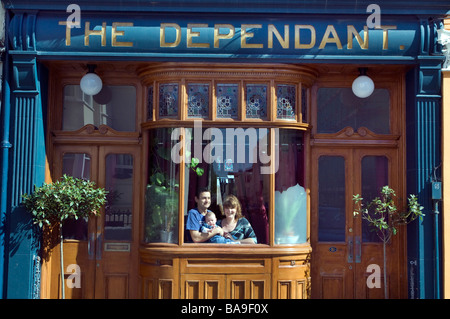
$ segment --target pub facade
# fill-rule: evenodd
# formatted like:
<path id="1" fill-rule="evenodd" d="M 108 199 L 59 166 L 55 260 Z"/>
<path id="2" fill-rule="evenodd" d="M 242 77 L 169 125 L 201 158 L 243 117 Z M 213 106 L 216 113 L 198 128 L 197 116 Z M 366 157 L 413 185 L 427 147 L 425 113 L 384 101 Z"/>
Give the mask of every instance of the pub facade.
<path id="1" fill-rule="evenodd" d="M 444 28 L 444 20 L 450 8 L 445 0 L 419 3 L 379 1 L 376 5 L 369 2 L 321 1 L 294 3 L 290 1 L 79 1 L 75 4 L 63 1 L 11 1 L 4 2 L 6 39 L 3 57 L 1 206 L 3 253 L 2 268 L 3 298 L 60 298 L 65 284 L 65 298 L 273 298 L 292 299 L 315 298 L 440 298 L 444 297 L 446 244 L 442 230 L 446 212 L 431 185 L 442 185 L 443 165 L 441 68 L 445 59 L 436 31 Z M 22 195 L 45 183 L 50 183 L 65 174 L 91 180 L 108 191 L 108 201 L 99 216 L 64 224 L 64 283 L 60 282 L 60 248 L 31 224 L 31 215 L 21 205 Z M 221 204 L 230 193 L 239 199 L 242 212 L 256 234 L 256 243 L 229 244 L 194 243 L 186 228 L 188 210 L 196 207 L 197 191 L 206 186 L 211 192 L 211 207 L 219 220 L 223 216 Z M 389 242 L 384 255 L 382 243 L 363 220 L 354 216 L 353 194 L 375 198 L 385 184 L 396 190 L 398 207 L 405 207 L 408 194 L 417 194 L 426 216 L 402 228 Z M 381 287 L 368 283 L 378 269 Z M 354 87 L 355 78 L 364 82 L 361 88 Z"/>

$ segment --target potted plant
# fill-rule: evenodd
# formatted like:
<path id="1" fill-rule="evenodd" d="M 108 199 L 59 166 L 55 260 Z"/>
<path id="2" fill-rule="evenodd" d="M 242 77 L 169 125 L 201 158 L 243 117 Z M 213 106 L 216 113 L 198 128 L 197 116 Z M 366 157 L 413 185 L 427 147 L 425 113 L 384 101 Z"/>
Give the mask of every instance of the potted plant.
<path id="1" fill-rule="evenodd" d="M 147 218 L 153 222 L 146 228 L 147 240 L 152 241 L 159 241 L 167 243 L 175 242 L 176 239 L 173 235 L 176 230 L 178 215 L 178 191 L 179 185 L 174 178 L 170 178 L 167 174 L 156 168 L 152 175 L 150 176 L 146 191 L 146 210 Z M 203 174 L 204 170 L 198 166 L 199 160 L 193 157 L 189 166 L 199 177 Z"/>
<path id="2" fill-rule="evenodd" d="M 407 210 L 405 211 L 398 210 L 393 199 L 396 197 L 395 191 L 388 186 L 383 186 L 380 191 L 381 195 L 380 197 L 376 197 L 368 203 L 364 204 L 363 199 L 359 194 L 353 195 L 353 198 L 355 209 L 353 213 L 355 217 L 359 215 L 363 219 L 367 221 L 372 228 L 372 231 L 376 231 L 377 235 L 383 243 L 384 280 L 384 288 L 385 298 L 388 298 L 386 256 L 386 245 L 394 235 L 398 234 L 399 226 L 407 224 L 418 218 L 421 218 L 425 215 L 422 213 L 423 207 L 419 205 L 416 195 L 411 194 L 408 198 Z"/>
<path id="3" fill-rule="evenodd" d="M 64 174 L 61 179 L 56 181 L 51 184 L 45 184 L 40 187 L 35 187 L 33 194 L 23 194 L 23 204 L 32 215 L 33 223 L 38 225 L 40 228 L 47 227 L 52 229 L 59 224 L 60 253 L 61 255 L 60 261 L 61 271 L 61 282 L 64 283 L 63 247 L 63 234 L 62 229 L 64 221 L 71 219 L 77 220 L 83 218 L 87 218 L 92 215 L 97 215 L 100 209 L 106 202 L 106 197 L 107 191 L 101 188 L 97 188 L 94 182 L 73 177 Z M 62 286 L 62 298 L 65 298 L 64 284 Z"/>

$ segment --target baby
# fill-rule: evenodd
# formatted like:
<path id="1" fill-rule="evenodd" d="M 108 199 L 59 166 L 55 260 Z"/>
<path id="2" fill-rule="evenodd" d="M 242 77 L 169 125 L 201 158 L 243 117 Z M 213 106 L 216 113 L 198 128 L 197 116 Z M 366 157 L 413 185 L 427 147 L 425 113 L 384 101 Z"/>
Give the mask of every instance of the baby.
<path id="1" fill-rule="evenodd" d="M 217 220 L 215 214 L 210 211 L 206 213 L 205 217 L 205 221 L 202 223 L 201 232 L 205 233 L 210 232 L 211 232 L 213 228 L 220 227 L 216 225 Z M 240 244 L 240 242 L 230 238 L 226 238 L 223 236 L 219 235 L 215 235 L 208 240 L 208 242 L 212 243 L 229 244 Z"/>

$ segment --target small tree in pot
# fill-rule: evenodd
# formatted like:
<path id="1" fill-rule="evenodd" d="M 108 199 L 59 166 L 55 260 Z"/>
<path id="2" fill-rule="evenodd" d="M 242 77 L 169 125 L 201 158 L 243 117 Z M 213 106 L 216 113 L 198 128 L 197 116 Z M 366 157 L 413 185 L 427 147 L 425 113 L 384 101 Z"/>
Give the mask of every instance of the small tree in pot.
<path id="1" fill-rule="evenodd" d="M 106 202 L 106 197 L 107 191 L 101 188 L 97 188 L 94 182 L 65 175 L 60 179 L 51 184 L 45 184 L 40 187 L 35 187 L 35 191 L 31 194 L 23 194 L 23 204 L 32 215 L 33 223 L 38 225 L 40 228 L 47 227 L 53 228 L 59 224 L 59 237 L 60 241 L 62 298 L 65 299 L 65 293 L 63 255 L 63 234 L 62 229 L 64 221 L 68 219 L 79 220 L 77 219 L 87 218 L 92 215 L 97 215 L 100 209 Z"/>
<path id="2" fill-rule="evenodd" d="M 376 197 L 369 202 L 363 204 L 363 199 L 359 194 L 353 195 L 353 200 L 355 205 L 354 216 L 360 215 L 362 219 L 366 220 L 372 228 L 371 230 L 376 232 L 377 235 L 383 244 L 384 279 L 384 288 L 385 298 L 388 298 L 386 255 L 386 246 L 394 235 L 398 234 L 399 226 L 406 225 L 418 218 L 421 218 L 425 215 L 422 213 L 423 207 L 419 204 L 416 196 L 412 194 L 409 195 L 408 200 L 407 209 L 406 211 L 400 210 L 396 207 L 394 199 L 395 199 L 396 195 L 394 190 L 388 186 L 382 186 L 380 193 L 381 193 L 380 197 Z"/>

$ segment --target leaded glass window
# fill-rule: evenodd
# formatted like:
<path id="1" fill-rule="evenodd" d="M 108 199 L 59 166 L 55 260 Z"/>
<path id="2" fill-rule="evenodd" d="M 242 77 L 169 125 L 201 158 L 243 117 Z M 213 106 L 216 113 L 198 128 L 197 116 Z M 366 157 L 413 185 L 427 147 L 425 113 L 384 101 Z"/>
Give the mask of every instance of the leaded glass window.
<path id="1" fill-rule="evenodd" d="M 296 104 L 296 89 L 295 85 L 277 85 L 277 119 L 284 119 L 295 120 Z"/>
<path id="2" fill-rule="evenodd" d="M 236 119 L 238 114 L 239 92 L 239 88 L 238 84 L 217 84 L 217 118 L 231 118 Z"/>
<path id="3" fill-rule="evenodd" d="M 176 117 L 178 114 L 178 106 L 179 88 L 177 83 L 169 83 L 165 84 L 160 84 L 159 89 L 159 117 Z"/>
<path id="4" fill-rule="evenodd" d="M 188 90 L 187 88 L 188 96 L 188 117 L 193 117 L 208 118 L 209 114 L 209 84 L 188 84 Z"/>
<path id="5" fill-rule="evenodd" d="M 266 118 L 267 112 L 267 85 L 263 84 L 247 84 L 246 89 L 246 118 L 252 118 L 261 119 Z"/>

